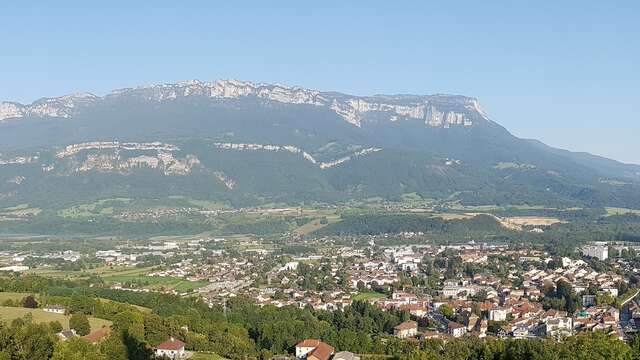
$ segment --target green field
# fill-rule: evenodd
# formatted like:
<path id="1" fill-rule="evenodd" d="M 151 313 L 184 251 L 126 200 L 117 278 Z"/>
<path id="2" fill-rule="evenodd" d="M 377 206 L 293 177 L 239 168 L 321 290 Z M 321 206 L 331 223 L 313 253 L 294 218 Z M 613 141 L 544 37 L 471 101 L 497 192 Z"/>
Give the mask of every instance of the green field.
<path id="1" fill-rule="evenodd" d="M 65 218 L 73 218 L 71 219 L 91 217 L 98 215 L 112 215 L 114 212 L 114 206 L 122 207 L 130 203 L 133 200 L 126 198 L 114 198 L 110 199 L 104 199 L 96 201 L 92 203 L 84 204 L 64 209 L 59 211 L 58 215 Z"/>
<path id="2" fill-rule="evenodd" d="M 96 268 L 79 271 L 71 271 L 59 270 L 48 268 L 37 268 L 28 270 L 27 273 L 45 277 L 58 278 L 87 278 L 92 275 L 96 275 L 104 277 L 111 276 L 125 275 L 144 274 L 151 271 L 151 267 L 144 268 L 126 267 L 116 267 L 105 266 Z"/>
<path id="3" fill-rule="evenodd" d="M 65 329 L 68 329 L 70 316 L 66 315 L 50 313 L 40 309 L 32 309 L 13 307 L 8 307 L 0 306 L 0 321 L 9 323 L 14 319 L 24 317 L 26 314 L 31 313 L 33 317 L 33 321 L 37 323 L 46 323 L 54 321 L 59 321 Z M 111 326 L 111 321 L 90 317 L 88 317 L 92 331 L 97 330 L 105 326 Z"/>
<path id="4" fill-rule="evenodd" d="M 192 357 L 189 358 L 192 360 L 223 360 L 226 359 L 216 354 L 211 353 L 207 353 L 197 352 L 199 353 L 194 353 Z"/>
<path id="5" fill-rule="evenodd" d="M 195 206 L 198 207 L 209 210 L 216 210 L 225 209 L 229 208 L 229 205 L 224 203 L 211 201 L 200 200 L 196 200 L 190 199 L 189 202 Z"/>
<path id="6" fill-rule="evenodd" d="M 29 270 L 28 273 L 46 277 L 58 278 L 75 279 L 87 278 L 92 275 L 100 276 L 107 284 L 122 283 L 131 283 L 141 287 L 157 289 L 162 288 L 175 290 L 179 292 L 186 292 L 200 288 L 208 284 L 207 280 L 195 281 L 189 281 L 181 278 L 148 276 L 147 274 L 153 271 L 152 267 L 141 268 L 129 267 L 116 267 L 114 268 L 106 266 L 82 271 L 63 271 L 59 270 L 42 268 Z"/>
<path id="7" fill-rule="evenodd" d="M 623 215 L 639 215 L 640 217 L 640 210 L 634 209 L 623 208 L 611 207 L 607 207 L 605 208 L 606 214 L 606 216 Z"/>
<path id="8" fill-rule="evenodd" d="M 332 215 L 326 217 L 328 223 L 322 224 L 322 219 L 316 219 L 309 222 L 301 226 L 294 230 L 294 232 L 301 235 L 305 235 L 320 229 L 330 224 L 340 221 L 339 215 Z"/>
<path id="9" fill-rule="evenodd" d="M 352 300 L 357 301 L 365 301 L 374 300 L 387 297 L 385 295 L 380 293 L 374 292 L 368 292 L 364 293 L 360 293 L 354 296 L 353 296 Z"/>
<path id="10" fill-rule="evenodd" d="M 32 269 L 26 271 L 27 274 L 53 278 L 77 278 L 88 277 L 88 275 L 81 271 L 70 271 L 60 270 L 48 268 L 38 268 Z"/>
<path id="11" fill-rule="evenodd" d="M 0 304 L 1 304 L 8 300 L 16 301 L 20 301 L 21 300 L 25 297 L 31 294 L 27 293 L 23 293 L 7 292 L 0 292 Z"/>
<path id="12" fill-rule="evenodd" d="M 14 221 L 36 216 L 42 212 L 42 209 L 36 207 L 32 207 L 28 204 L 21 204 L 16 206 L 0 209 L 0 220 Z"/>
<path id="13" fill-rule="evenodd" d="M 0 292 L 0 304 L 1 304 L 8 300 L 17 301 L 21 301 L 25 297 L 29 295 L 34 295 L 37 301 L 40 301 L 38 294 L 23 293 L 9 292 Z M 126 304 L 127 305 L 132 306 L 143 312 L 151 313 L 151 309 L 141 306 L 134 305 L 130 304 Z M 119 303 L 112 300 L 100 298 L 99 299 L 104 302 L 108 302 Z M 120 303 L 121 305 L 126 303 Z"/>
<path id="14" fill-rule="evenodd" d="M 101 301 L 107 303 L 113 303 L 124 304 L 133 307 L 142 312 L 149 313 L 150 313 L 153 311 L 149 308 L 137 305 L 133 305 L 133 304 L 119 302 L 108 299 L 101 298 L 97 298 Z"/>
<path id="15" fill-rule="evenodd" d="M 111 276 L 119 276 L 132 275 L 145 274 L 151 271 L 152 267 L 137 268 L 135 267 L 115 267 L 105 266 L 97 268 L 94 269 L 86 270 L 87 273 L 104 277 Z"/>
<path id="16" fill-rule="evenodd" d="M 130 283 L 135 284 L 140 287 L 152 288 L 156 289 L 160 288 L 171 289 L 175 290 L 179 292 L 184 292 L 197 289 L 208 284 L 208 281 L 203 280 L 199 281 L 188 281 L 180 278 L 168 277 L 149 276 L 142 274 L 131 274 L 127 275 L 122 275 L 106 276 L 102 278 L 107 284 L 118 283 Z"/>
<path id="17" fill-rule="evenodd" d="M 38 215 L 42 210 L 39 208 L 30 206 L 30 204 L 21 204 L 16 206 L 12 207 L 5 208 L 0 211 L 0 213 L 7 215 L 15 215 L 19 216 Z"/>

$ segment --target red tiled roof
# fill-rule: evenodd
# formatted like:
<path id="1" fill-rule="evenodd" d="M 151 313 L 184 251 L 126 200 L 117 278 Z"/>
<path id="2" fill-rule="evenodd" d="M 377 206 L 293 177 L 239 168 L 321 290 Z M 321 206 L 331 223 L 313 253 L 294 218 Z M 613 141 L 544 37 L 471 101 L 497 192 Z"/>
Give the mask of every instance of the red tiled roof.
<path id="1" fill-rule="evenodd" d="M 156 349 L 163 350 L 178 350 L 182 349 L 185 345 L 182 341 L 172 338 L 160 344 L 156 347 Z"/>
<path id="2" fill-rule="evenodd" d="M 305 339 L 296 345 L 296 347 L 307 347 L 314 348 L 318 346 L 320 342 L 320 340 L 316 339 Z"/>
<path id="3" fill-rule="evenodd" d="M 110 330 L 108 327 L 104 327 L 102 328 L 82 337 L 83 339 L 88 341 L 92 343 L 96 343 L 99 342 L 109 335 Z"/>
<path id="4" fill-rule="evenodd" d="M 319 342 L 318 346 L 308 355 L 308 358 L 315 358 L 319 360 L 328 360 L 330 357 L 334 352 L 334 348 L 327 344 L 323 342 Z"/>
<path id="5" fill-rule="evenodd" d="M 414 321 L 406 321 L 394 327 L 394 329 L 399 330 L 405 330 L 412 329 L 417 327 L 417 323 Z"/>
<path id="6" fill-rule="evenodd" d="M 420 310 L 424 311 L 428 311 L 428 310 L 425 306 L 418 304 L 404 304 L 406 305 L 401 305 L 400 308 L 401 310 L 412 311 L 416 311 Z"/>

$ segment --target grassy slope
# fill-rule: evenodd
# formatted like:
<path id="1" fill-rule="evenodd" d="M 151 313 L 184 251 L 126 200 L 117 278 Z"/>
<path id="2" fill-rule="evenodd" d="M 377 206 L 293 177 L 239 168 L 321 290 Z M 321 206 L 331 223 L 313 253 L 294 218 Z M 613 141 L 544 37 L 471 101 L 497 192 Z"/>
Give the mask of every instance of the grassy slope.
<path id="1" fill-rule="evenodd" d="M 0 307 L 0 317 L 1 321 L 8 322 L 12 321 L 14 319 L 23 317 L 30 312 L 33 316 L 33 321 L 37 323 L 56 321 L 58 321 L 62 324 L 64 328 L 68 329 L 70 316 L 60 314 L 48 313 L 41 309 L 33 309 L 10 307 Z M 97 330 L 105 326 L 111 326 L 111 321 L 90 317 L 89 316 L 89 321 L 92 331 Z"/>
<path id="2" fill-rule="evenodd" d="M 223 360 L 226 359 L 216 354 L 208 353 L 194 353 L 192 357 L 189 358 L 192 360 Z"/>
<path id="3" fill-rule="evenodd" d="M 17 301 L 22 300 L 22 299 L 31 294 L 25 293 L 5 292 L 0 292 L 0 303 L 2 303 L 5 301 L 10 300 L 14 301 L 19 300 Z"/>

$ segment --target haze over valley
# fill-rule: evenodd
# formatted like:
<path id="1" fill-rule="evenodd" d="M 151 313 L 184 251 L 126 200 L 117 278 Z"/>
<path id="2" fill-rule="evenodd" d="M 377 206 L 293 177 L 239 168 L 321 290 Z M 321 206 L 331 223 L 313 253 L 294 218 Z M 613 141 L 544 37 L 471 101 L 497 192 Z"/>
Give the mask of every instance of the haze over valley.
<path id="1" fill-rule="evenodd" d="M 0 10 L 0 253 L 0 360 L 640 360 L 640 145 L 637 119 L 640 3 L 627 1 L 497 2 L 351 1 L 299 2 L 132 1 L 78 2 L 61 0 L 54 3 L 12 2 Z"/>

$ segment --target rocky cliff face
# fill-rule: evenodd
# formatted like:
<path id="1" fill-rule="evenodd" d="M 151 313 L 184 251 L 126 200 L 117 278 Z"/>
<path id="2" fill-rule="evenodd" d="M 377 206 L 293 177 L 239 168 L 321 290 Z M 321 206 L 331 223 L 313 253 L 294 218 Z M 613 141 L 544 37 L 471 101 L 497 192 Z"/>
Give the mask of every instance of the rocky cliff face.
<path id="1" fill-rule="evenodd" d="M 423 96 L 380 96 L 360 97 L 336 93 L 321 92 L 313 90 L 276 84 L 260 84 L 231 80 L 220 80 L 213 82 L 188 81 L 170 84 L 147 86 L 116 90 L 103 98 L 85 93 L 69 95 L 57 98 L 46 98 L 27 105 L 8 102 L 0 103 L 0 121 L 30 117 L 70 118 L 84 107 L 103 100 L 121 97 L 134 97 L 145 101 L 162 102 L 171 101 L 184 97 L 196 96 L 208 98 L 212 100 L 252 98 L 286 104 L 302 104 L 329 108 L 353 126 L 361 127 L 373 118 L 391 121 L 418 120 L 432 127 L 472 126 L 478 122 L 489 120 L 476 99 L 460 96 L 443 95 Z"/>
<path id="2" fill-rule="evenodd" d="M 78 93 L 55 98 L 46 98 L 38 100 L 29 105 L 24 105 L 11 102 L 4 102 L 0 103 L 0 122 L 7 119 L 29 117 L 40 117 L 63 118 L 70 118 L 78 108 L 83 106 L 87 106 L 100 99 L 95 95 L 87 93 Z"/>

